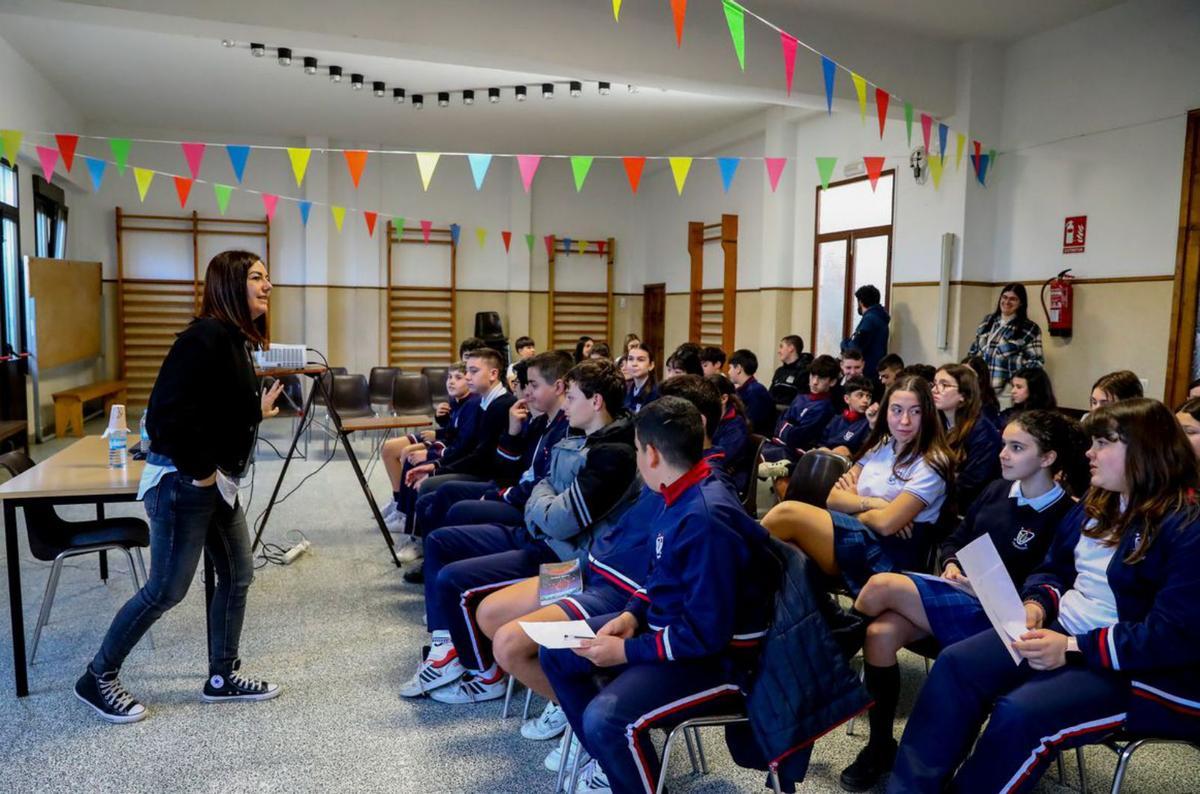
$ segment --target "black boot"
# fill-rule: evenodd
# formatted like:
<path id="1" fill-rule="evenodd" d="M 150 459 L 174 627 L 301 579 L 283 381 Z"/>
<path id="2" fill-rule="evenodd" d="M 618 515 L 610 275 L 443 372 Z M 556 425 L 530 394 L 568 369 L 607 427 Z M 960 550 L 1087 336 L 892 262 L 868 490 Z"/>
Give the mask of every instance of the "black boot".
<path id="1" fill-rule="evenodd" d="M 869 735 L 868 744 L 859 754 L 855 761 L 841 773 L 840 782 L 843 789 L 856 792 L 871 789 L 890 772 L 894 762 L 897 745 L 893 737 L 893 726 L 900 690 L 900 677 L 898 665 L 879 667 L 864 663 L 864 685 L 875 702 L 868 715 Z"/>

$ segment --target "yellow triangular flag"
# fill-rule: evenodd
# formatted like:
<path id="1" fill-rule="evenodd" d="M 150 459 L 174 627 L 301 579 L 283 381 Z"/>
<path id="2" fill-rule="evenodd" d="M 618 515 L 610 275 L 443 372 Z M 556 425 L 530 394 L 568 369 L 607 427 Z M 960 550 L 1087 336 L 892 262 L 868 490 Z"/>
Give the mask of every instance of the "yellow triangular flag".
<path id="1" fill-rule="evenodd" d="M 860 114 L 861 118 L 864 123 L 866 118 L 867 100 L 866 82 L 864 78 L 851 71 L 851 76 L 856 92 L 860 109 Z"/>
<path id="2" fill-rule="evenodd" d="M 614 17 L 614 21 L 619 22 L 619 14 L 622 4 L 622 0 L 612 0 L 613 13 Z"/>
<path id="3" fill-rule="evenodd" d="M 937 156 L 929 156 L 928 163 L 934 184 L 935 190 L 939 188 L 943 170 L 943 165 L 941 157 Z"/>
<path id="4" fill-rule="evenodd" d="M 293 148 L 289 147 L 287 150 L 291 163 L 297 186 L 301 186 L 304 178 L 311 154 L 311 149 L 305 148 Z"/>
<path id="5" fill-rule="evenodd" d="M 669 162 L 674 178 L 678 194 L 681 195 L 693 160 L 693 157 L 670 157 Z"/>
<path id="6" fill-rule="evenodd" d="M 435 169 L 440 158 L 440 153 L 422 152 L 415 153 L 424 189 L 427 191 Z"/>
<path id="7" fill-rule="evenodd" d="M 584 254 L 588 246 L 588 242 L 584 240 L 578 240 L 577 243 L 577 249 L 580 254 Z"/>
<path id="8" fill-rule="evenodd" d="M 138 189 L 140 201 L 144 202 L 147 192 L 155 174 L 153 170 L 149 169 L 134 167 L 133 170 Z"/>
<path id="9" fill-rule="evenodd" d="M 338 232 L 342 231 L 346 211 L 344 207 L 338 206 L 331 206 L 331 212 Z"/>
<path id="10" fill-rule="evenodd" d="M 959 170 L 961 163 L 965 142 L 965 135 L 962 133 L 956 133 L 956 149 L 955 164 L 956 170 Z"/>
<path id="11" fill-rule="evenodd" d="M 487 229 L 482 227 L 477 227 L 476 233 L 480 248 L 484 248 L 487 234 Z"/>

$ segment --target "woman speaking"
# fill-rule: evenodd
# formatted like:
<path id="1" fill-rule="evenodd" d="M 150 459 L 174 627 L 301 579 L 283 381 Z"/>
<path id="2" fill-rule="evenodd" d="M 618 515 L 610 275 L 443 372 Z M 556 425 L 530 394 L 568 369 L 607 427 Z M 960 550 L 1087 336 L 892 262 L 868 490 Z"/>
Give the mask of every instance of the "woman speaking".
<path id="1" fill-rule="evenodd" d="M 250 352 L 266 341 L 266 315 L 271 287 L 266 268 L 257 255 L 244 251 L 226 251 L 212 258 L 207 268 L 200 315 L 178 336 L 164 360 L 149 399 L 147 419 L 150 449 L 138 493 L 150 520 L 152 565 L 147 584 L 120 609 L 93 660 L 75 685 L 76 695 L 108 722 L 127 723 L 144 719 L 147 710 L 123 686 L 118 677 L 122 662 L 148 629 L 168 610 L 184 599 L 203 551 L 208 553 L 216 573 L 215 593 L 209 609 L 209 676 L 201 692 L 204 701 L 266 700 L 280 692 L 275 685 L 249 678 L 239 671 L 238 646 L 253 567 L 245 518 L 238 500 L 238 479 L 248 466 L 258 422 L 279 412 L 273 405 L 283 387 L 281 381 L 261 395 Z"/>
<path id="2" fill-rule="evenodd" d="M 1025 285 L 1013 282 L 1003 288 L 995 310 L 983 318 L 976 331 L 976 335 L 967 356 L 980 356 L 987 365 L 993 387 L 998 394 L 1019 370 L 1029 367 L 1045 367 L 1040 326 L 1027 317 L 1028 301 Z"/>

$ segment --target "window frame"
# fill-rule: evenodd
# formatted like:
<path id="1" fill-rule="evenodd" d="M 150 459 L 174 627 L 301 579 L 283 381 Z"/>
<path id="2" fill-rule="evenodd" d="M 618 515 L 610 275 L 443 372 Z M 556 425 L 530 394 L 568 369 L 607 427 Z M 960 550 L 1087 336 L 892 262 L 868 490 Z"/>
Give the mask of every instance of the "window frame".
<path id="1" fill-rule="evenodd" d="M 16 326 L 17 336 L 16 340 L 8 338 L 8 312 L 7 301 L 3 298 L 7 294 L 6 275 L 0 262 L 0 350 L 5 356 L 24 350 L 25 323 L 24 292 L 24 270 L 21 252 L 20 203 L 20 168 L 18 164 L 9 162 L 6 158 L 0 157 L 0 165 L 10 170 L 17 188 L 15 206 L 0 200 L 0 237 L 3 237 L 3 220 L 11 221 L 16 231 L 15 244 L 17 259 L 14 263 L 13 272 L 17 281 L 15 294 L 18 296 L 16 309 L 18 313 Z"/>

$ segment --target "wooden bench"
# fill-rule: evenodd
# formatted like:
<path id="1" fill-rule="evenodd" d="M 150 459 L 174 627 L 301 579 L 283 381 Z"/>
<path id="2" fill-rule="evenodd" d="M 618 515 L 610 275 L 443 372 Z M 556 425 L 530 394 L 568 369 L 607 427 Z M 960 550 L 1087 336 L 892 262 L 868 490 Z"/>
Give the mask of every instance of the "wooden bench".
<path id="1" fill-rule="evenodd" d="M 0 447 L 11 439 L 18 447 L 23 449 L 27 455 L 29 450 L 28 437 L 28 423 L 24 420 L 4 420 L 0 422 Z"/>
<path id="2" fill-rule="evenodd" d="M 60 439 L 72 434 L 78 437 L 83 437 L 83 407 L 85 402 L 104 398 L 104 411 L 107 416 L 113 404 L 125 404 L 127 400 L 127 382 L 122 380 L 95 383 L 58 392 L 53 394 L 55 409 L 55 432 Z"/>

